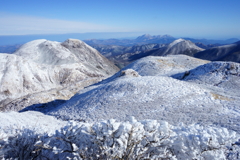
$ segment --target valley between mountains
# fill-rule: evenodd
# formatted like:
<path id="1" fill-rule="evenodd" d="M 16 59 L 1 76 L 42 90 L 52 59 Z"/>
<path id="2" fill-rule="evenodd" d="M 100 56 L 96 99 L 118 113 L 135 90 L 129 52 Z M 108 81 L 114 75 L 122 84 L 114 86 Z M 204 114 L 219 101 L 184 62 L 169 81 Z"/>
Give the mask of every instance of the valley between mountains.
<path id="1" fill-rule="evenodd" d="M 115 153 L 120 157 L 126 154 L 133 155 L 130 159 L 138 159 L 134 155 L 142 155 L 150 159 L 161 159 L 160 155 L 164 155 L 163 159 L 238 159 L 240 151 L 239 143 L 240 125 L 240 42 L 226 44 L 201 47 L 200 43 L 194 43 L 186 39 L 176 39 L 170 36 L 156 36 L 144 35 L 132 41 L 129 46 L 117 44 L 127 44 L 126 40 L 112 41 L 108 44 L 102 40 L 89 40 L 83 41 L 75 39 L 68 39 L 63 42 L 50 41 L 44 39 L 28 42 L 11 54 L 5 53 L 0 53 L 0 157 L 10 159 L 11 147 L 5 148 L 14 142 L 9 137 L 20 137 L 15 135 L 40 135 L 47 133 L 48 141 L 44 139 L 31 140 L 33 148 L 41 146 L 41 151 L 36 159 L 43 159 L 44 155 L 49 155 L 49 159 L 67 159 L 88 159 L 80 154 L 87 154 L 93 156 L 104 152 L 105 159 L 115 159 L 106 157 L 109 153 Z M 140 151 L 136 149 L 147 147 L 145 137 L 161 136 L 168 133 L 170 134 L 163 139 L 171 139 L 163 142 L 156 138 L 156 144 L 166 145 L 165 150 L 152 145 L 152 153 L 148 149 Z M 57 142 L 49 137 L 60 137 L 72 134 L 74 129 L 74 136 L 80 135 L 84 138 L 78 142 L 74 140 L 67 145 L 66 141 Z M 142 137 L 141 141 L 130 141 L 137 144 L 133 152 L 127 151 L 130 143 L 123 140 L 134 131 L 135 136 L 129 138 Z M 101 152 L 92 146 L 88 140 L 95 144 L 96 140 L 104 146 Z M 119 135 L 112 139 L 103 138 Z M 101 140 L 97 135 L 104 135 Z M 29 157 L 36 152 L 29 152 Z M 30 129 L 34 134 L 28 134 Z M 181 147 L 187 150 L 176 149 Z"/>

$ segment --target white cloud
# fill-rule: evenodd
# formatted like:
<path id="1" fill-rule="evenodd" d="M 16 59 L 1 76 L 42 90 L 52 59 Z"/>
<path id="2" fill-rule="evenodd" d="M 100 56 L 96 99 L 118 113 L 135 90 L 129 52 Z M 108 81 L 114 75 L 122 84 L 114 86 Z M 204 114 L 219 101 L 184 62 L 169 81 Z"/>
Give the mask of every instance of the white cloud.
<path id="1" fill-rule="evenodd" d="M 71 21 L 55 19 L 50 19 L 37 17 L 12 15 L 0 14 L 0 35 L 14 35 L 35 34 L 45 34 L 66 33 L 73 33 L 94 32 L 112 32 L 121 30 L 120 28 L 114 27 L 98 24 L 89 23 L 76 21 Z"/>

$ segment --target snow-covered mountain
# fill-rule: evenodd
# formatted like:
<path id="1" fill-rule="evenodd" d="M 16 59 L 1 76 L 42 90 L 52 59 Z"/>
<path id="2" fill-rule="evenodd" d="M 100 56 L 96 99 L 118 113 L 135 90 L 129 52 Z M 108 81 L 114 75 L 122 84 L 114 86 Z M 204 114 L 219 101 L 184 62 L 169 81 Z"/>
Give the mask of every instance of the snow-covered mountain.
<path id="1" fill-rule="evenodd" d="M 205 50 L 197 46 L 192 42 L 187 40 L 181 39 L 177 39 L 168 45 L 167 47 L 161 48 L 153 53 L 152 54 L 152 55 L 159 56 L 174 55 L 179 54 L 183 54 L 187 55 L 192 56 L 196 53 Z"/>
<path id="2" fill-rule="evenodd" d="M 118 71 L 118 68 L 109 61 L 96 50 L 79 40 L 69 39 L 62 43 L 49 41 L 42 39 L 44 40 L 38 40 L 32 41 L 24 45 L 13 54 L 0 54 L 0 77 L 1 75 L 0 84 L 1 82 L 0 91 L 0 99 L 2 110 L 6 109 L 17 110 L 35 103 L 45 103 L 57 99 L 68 99 L 78 90 L 86 86 L 96 82 L 113 74 Z M 33 94 L 44 95 L 39 97 L 35 96 L 34 100 L 28 96 Z M 25 103 L 19 103 L 23 101 Z"/>
<path id="3" fill-rule="evenodd" d="M 240 62 L 240 41 L 237 42 L 232 44 L 217 47 L 211 48 L 201 52 L 195 54 L 194 56 L 198 58 L 214 61 L 225 61 Z"/>
<path id="4" fill-rule="evenodd" d="M 86 121 L 96 121 L 104 119 L 116 118 L 123 121 L 128 114 L 134 116 L 138 119 L 144 119 L 148 118 L 160 120 L 165 120 L 173 124 L 181 122 L 188 124 L 195 123 L 199 123 L 203 125 L 214 124 L 227 127 L 234 130 L 240 131 L 240 126 L 239 122 L 240 114 L 239 110 L 240 98 L 230 89 L 219 86 L 200 84 L 197 82 L 189 82 L 185 80 L 180 80 L 175 76 L 178 74 L 192 72 L 198 66 L 215 66 L 215 63 L 211 63 L 201 60 L 182 55 L 176 55 L 165 57 L 148 57 L 135 62 L 116 74 L 112 77 L 96 85 L 87 88 L 81 91 L 65 103 L 47 113 L 63 119 L 72 119 Z M 196 75 L 208 70 L 196 71 L 191 74 Z M 236 79 L 228 83 L 228 85 L 232 84 L 234 88 Z M 202 77 L 202 80 L 212 82 L 205 77 Z M 215 74 L 216 79 L 221 76 Z M 219 70 L 224 70 L 227 68 L 223 67 Z"/>

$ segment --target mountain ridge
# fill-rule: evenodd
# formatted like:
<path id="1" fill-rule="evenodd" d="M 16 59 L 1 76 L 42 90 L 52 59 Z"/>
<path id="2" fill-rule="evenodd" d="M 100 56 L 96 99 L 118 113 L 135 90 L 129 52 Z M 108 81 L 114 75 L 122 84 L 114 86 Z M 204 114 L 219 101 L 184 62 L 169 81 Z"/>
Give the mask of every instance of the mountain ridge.
<path id="1" fill-rule="evenodd" d="M 214 47 L 201 52 L 195 54 L 194 57 L 198 58 L 205 59 L 213 61 L 227 61 L 240 62 L 240 41 L 236 42 L 235 43 L 222 46 Z"/>

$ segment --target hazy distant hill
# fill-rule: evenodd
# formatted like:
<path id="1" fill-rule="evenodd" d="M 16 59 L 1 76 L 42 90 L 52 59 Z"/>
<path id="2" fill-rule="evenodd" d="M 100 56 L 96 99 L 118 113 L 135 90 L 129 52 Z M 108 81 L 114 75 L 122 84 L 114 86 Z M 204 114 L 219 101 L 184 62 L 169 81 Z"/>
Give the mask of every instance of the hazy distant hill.
<path id="1" fill-rule="evenodd" d="M 203 45 L 216 44 L 229 44 L 234 43 L 240 40 L 237 38 L 232 38 L 225 40 L 218 40 L 204 39 L 199 39 L 189 38 L 185 38 L 183 39 L 189 40 L 195 43 L 199 43 L 198 42 L 205 44 Z"/>
<path id="2" fill-rule="evenodd" d="M 222 44 L 208 44 L 206 45 L 200 42 L 196 42 L 195 45 L 199 47 L 204 49 L 208 49 L 219 46 L 222 46 Z"/>
<path id="3" fill-rule="evenodd" d="M 240 62 L 240 41 L 237 42 L 232 44 L 217 47 L 211 48 L 201 52 L 196 53 L 194 56 L 198 58 L 214 61 L 227 61 Z"/>
<path id="4" fill-rule="evenodd" d="M 17 44 L 15 45 L 4 45 L 0 46 L 0 53 L 12 53 L 16 51 L 17 49 L 21 47 L 21 44 Z"/>

